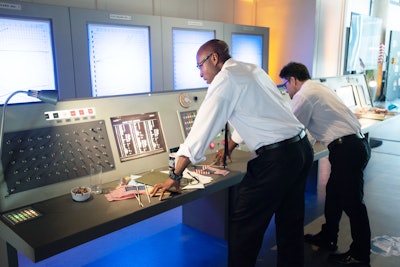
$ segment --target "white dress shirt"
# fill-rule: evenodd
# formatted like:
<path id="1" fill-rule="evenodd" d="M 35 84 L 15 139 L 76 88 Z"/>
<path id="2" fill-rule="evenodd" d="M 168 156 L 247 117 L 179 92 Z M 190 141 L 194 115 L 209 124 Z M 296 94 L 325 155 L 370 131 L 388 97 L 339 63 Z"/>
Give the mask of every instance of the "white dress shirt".
<path id="1" fill-rule="evenodd" d="M 306 127 L 312 136 L 318 141 L 325 145 L 327 145 L 334 140 L 343 136 L 356 133 L 361 131 L 361 126 L 357 118 L 353 113 L 340 99 L 334 91 L 321 83 L 310 80 L 307 80 L 293 97 L 291 103 L 293 112 L 296 116 Z"/>
<path id="2" fill-rule="evenodd" d="M 209 145 L 223 128 L 228 120 L 235 130 L 230 138 L 237 143 L 245 143 L 250 150 L 255 150 L 262 146 L 278 142 L 292 137 L 298 134 L 304 127 L 294 115 L 290 108 L 290 104 L 285 101 L 276 86 L 264 70 L 253 64 L 239 62 L 233 59 L 229 59 L 224 64 L 221 70 L 214 78 L 208 89 L 206 96 L 198 112 L 192 128 L 184 143 L 180 145 L 177 155 L 187 156 L 194 165 L 205 159 L 204 154 Z"/>

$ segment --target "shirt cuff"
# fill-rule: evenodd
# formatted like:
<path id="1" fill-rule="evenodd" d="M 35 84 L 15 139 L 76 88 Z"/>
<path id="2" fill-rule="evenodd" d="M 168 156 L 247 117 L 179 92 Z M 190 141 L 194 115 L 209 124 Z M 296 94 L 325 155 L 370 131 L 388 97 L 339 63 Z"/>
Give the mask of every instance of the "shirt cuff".
<path id="1" fill-rule="evenodd" d="M 243 143 L 243 139 L 241 137 L 237 132 L 238 131 L 234 130 L 231 135 L 231 139 L 237 144 L 239 144 Z"/>
<path id="2" fill-rule="evenodd" d="M 192 164 L 196 164 L 200 162 L 205 160 L 207 158 L 203 155 L 192 155 L 188 147 L 183 144 L 181 144 L 179 149 L 176 153 L 176 157 L 183 156 L 189 158 L 189 159 Z"/>

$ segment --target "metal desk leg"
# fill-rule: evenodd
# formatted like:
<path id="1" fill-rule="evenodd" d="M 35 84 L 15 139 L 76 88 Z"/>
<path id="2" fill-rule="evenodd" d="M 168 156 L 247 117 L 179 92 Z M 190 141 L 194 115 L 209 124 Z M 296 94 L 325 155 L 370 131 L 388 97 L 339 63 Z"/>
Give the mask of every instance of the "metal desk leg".
<path id="1" fill-rule="evenodd" d="M 189 203 L 182 206 L 182 222 L 187 225 L 211 235 L 215 236 L 222 239 L 227 240 L 228 232 L 229 199 L 229 188 L 224 190 L 223 190 Z"/>
<path id="2" fill-rule="evenodd" d="M 13 247 L 8 243 L 2 239 L 0 239 L 0 266 L 17 267 L 18 267 L 18 257 L 16 249 Z"/>
<path id="3" fill-rule="evenodd" d="M 7 244 L 7 250 L 8 266 L 11 267 L 18 267 L 18 257 L 17 250 L 12 246 L 8 243 Z"/>

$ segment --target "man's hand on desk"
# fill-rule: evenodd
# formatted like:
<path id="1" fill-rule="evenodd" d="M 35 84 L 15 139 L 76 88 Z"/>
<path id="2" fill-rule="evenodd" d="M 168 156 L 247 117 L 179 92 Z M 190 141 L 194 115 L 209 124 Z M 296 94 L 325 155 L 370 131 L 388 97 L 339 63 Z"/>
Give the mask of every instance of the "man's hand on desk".
<path id="1" fill-rule="evenodd" d="M 212 166 L 223 166 L 224 164 L 223 160 L 224 156 L 224 154 L 225 154 L 223 149 L 221 149 L 217 151 L 215 155 L 214 161 L 209 165 Z M 231 162 L 232 162 L 230 154 L 229 156 L 228 154 L 227 159 Z"/>
<path id="2" fill-rule="evenodd" d="M 180 193 L 182 193 L 182 191 L 180 187 L 180 181 L 171 179 L 172 178 L 168 178 L 162 183 L 155 184 L 153 188 L 150 193 L 151 198 L 152 197 L 154 196 L 160 191 L 159 201 L 160 200 L 162 200 L 165 192 L 166 191 L 172 187 L 175 187 L 177 192 Z"/>
<path id="3" fill-rule="evenodd" d="M 219 166 L 223 166 L 224 164 L 224 158 L 225 150 L 223 149 L 221 149 L 217 151 L 215 155 L 215 159 L 212 165 Z M 232 162 L 231 155 L 233 151 L 238 145 L 239 144 L 235 143 L 232 139 L 229 139 L 228 144 L 228 154 L 226 158 L 230 161 L 228 162 Z"/>

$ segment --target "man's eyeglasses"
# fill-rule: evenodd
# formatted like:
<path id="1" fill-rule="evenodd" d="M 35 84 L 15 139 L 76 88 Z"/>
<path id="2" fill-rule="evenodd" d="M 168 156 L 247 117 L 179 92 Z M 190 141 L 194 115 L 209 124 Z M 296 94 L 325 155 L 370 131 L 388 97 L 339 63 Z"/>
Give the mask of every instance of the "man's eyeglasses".
<path id="1" fill-rule="evenodd" d="M 286 85 L 289 81 L 290 80 L 285 80 L 287 81 L 282 84 L 283 87 L 287 88 Z"/>
<path id="2" fill-rule="evenodd" d="M 211 56 L 214 52 L 211 53 L 205 57 L 202 61 L 197 64 L 197 68 L 200 69 L 203 65 Z"/>

